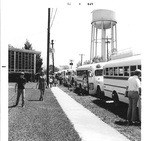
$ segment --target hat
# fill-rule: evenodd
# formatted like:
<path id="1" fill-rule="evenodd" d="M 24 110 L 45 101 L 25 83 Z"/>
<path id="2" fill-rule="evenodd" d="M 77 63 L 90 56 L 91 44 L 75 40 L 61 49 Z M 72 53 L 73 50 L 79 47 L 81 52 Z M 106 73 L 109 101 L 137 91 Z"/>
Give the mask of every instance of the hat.
<path id="1" fill-rule="evenodd" d="M 24 72 L 21 72 L 20 75 L 24 75 Z"/>
<path id="2" fill-rule="evenodd" d="M 137 75 L 141 74 L 141 70 L 140 69 L 136 69 L 135 71 L 135 75 Z"/>
<path id="3" fill-rule="evenodd" d="M 140 69 L 136 69 L 135 72 L 140 72 L 141 74 L 141 70 Z"/>

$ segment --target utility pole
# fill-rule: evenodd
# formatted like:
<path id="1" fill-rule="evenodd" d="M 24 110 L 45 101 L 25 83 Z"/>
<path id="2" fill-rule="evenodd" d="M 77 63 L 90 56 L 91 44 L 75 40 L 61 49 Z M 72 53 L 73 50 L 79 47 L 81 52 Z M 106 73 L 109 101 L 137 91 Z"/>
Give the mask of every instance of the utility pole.
<path id="1" fill-rule="evenodd" d="M 72 70 L 73 60 L 70 60 L 70 65 Z"/>
<path id="2" fill-rule="evenodd" d="M 55 40 L 51 40 L 52 48 L 52 55 L 53 67 L 53 75 L 54 73 L 54 49 L 53 48 L 54 42 L 53 41 Z"/>
<path id="3" fill-rule="evenodd" d="M 108 45 L 110 42 L 109 40 L 108 42 L 108 37 L 106 38 L 107 40 L 105 43 L 107 43 L 107 62 L 108 60 Z"/>
<path id="4" fill-rule="evenodd" d="M 81 57 L 81 65 L 82 67 L 83 55 L 85 54 L 79 54 Z"/>
<path id="5" fill-rule="evenodd" d="M 48 8 L 48 23 L 47 36 L 47 85 L 49 88 L 49 52 L 50 38 L 50 8 Z"/>

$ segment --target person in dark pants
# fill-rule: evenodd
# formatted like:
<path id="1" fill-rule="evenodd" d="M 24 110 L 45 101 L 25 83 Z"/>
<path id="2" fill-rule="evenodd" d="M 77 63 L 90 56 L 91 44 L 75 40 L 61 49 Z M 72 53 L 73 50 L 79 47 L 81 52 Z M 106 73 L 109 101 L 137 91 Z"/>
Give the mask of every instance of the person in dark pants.
<path id="1" fill-rule="evenodd" d="M 24 102 L 25 92 L 25 88 L 26 80 L 24 76 L 24 72 L 22 72 L 21 71 L 20 76 L 17 81 L 15 87 L 15 92 L 17 93 L 17 97 L 15 106 L 17 106 L 19 102 L 20 96 L 22 96 L 22 108 L 24 105 L 25 100 Z"/>
<path id="2" fill-rule="evenodd" d="M 41 73 L 38 79 L 38 84 L 37 82 L 38 88 L 40 91 L 40 96 L 39 100 L 42 101 L 43 101 L 43 98 L 46 86 L 46 74 L 45 76 L 44 71 L 41 71 Z"/>
<path id="3" fill-rule="evenodd" d="M 141 94 L 141 86 L 139 78 L 141 75 L 141 70 L 137 69 L 138 70 L 135 70 L 134 76 L 130 77 L 128 80 L 128 88 L 127 86 L 128 93 L 129 105 L 127 115 L 128 125 L 135 124 L 136 124 L 138 119 L 137 116 L 138 118 L 137 113 L 137 104 L 139 97 Z"/>
<path id="4" fill-rule="evenodd" d="M 50 88 L 52 87 L 54 81 L 53 76 L 50 76 L 49 80 Z"/>

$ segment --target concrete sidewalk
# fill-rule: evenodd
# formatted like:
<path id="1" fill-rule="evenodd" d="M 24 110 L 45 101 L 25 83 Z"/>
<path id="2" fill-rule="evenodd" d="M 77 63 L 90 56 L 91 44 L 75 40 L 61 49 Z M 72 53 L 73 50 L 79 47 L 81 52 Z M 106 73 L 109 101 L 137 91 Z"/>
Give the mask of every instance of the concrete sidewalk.
<path id="1" fill-rule="evenodd" d="M 52 87 L 51 89 L 54 95 L 69 119 L 74 126 L 75 130 L 77 131 L 79 135 L 82 139 L 82 141 L 129 141 L 126 137 L 121 134 L 116 130 L 107 124 L 105 123 L 95 115 L 85 108 L 80 104 L 74 100 L 64 92 L 57 87 Z"/>

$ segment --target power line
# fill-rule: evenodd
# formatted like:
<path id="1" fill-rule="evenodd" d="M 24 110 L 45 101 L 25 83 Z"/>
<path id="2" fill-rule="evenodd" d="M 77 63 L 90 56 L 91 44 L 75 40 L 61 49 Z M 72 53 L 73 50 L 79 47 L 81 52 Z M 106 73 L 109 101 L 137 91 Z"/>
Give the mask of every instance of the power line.
<path id="1" fill-rule="evenodd" d="M 57 7 L 55 13 L 55 14 L 53 18 L 53 20 L 50 27 L 51 28 L 53 24 L 53 22 L 55 18 L 57 11 Z"/>
<path id="2" fill-rule="evenodd" d="M 50 22 L 51 21 L 53 12 L 53 7 L 52 10 L 50 18 Z"/>

